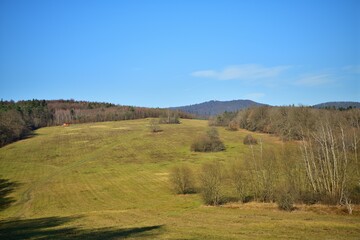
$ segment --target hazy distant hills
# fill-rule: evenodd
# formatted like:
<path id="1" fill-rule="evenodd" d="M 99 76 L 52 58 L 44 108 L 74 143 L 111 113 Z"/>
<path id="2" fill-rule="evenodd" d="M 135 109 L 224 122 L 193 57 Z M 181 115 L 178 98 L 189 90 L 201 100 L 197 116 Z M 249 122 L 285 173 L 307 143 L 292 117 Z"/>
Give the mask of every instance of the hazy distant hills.
<path id="1" fill-rule="evenodd" d="M 198 116 L 208 117 L 209 116 L 213 116 L 219 114 L 220 114 L 226 111 L 231 112 L 237 111 L 243 109 L 254 106 L 263 106 L 267 104 L 258 103 L 250 100 L 243 100 L 221 101 L 216 101 L 212 100 L 212 101 L 205 102 L 197 104 L 185 106 L 175 107 L 169 109 L 180 110 L 187 113 L 194 114 Z"/>
<path id="2" fill-rule="evenodd" d="M 329 108 L 344 109 L 348 109 L 349 107 L 356 108 L 360 108 L 360 102 L 326 102 L 324 103 L 317 104 L 312 106 L 315 108 Z"/>
<path id="3" fill-rule="evenodd" d="M 197 115 L 198 116 L 207 117 L 217 115 L 222 113 L 226 111 L 231 112 L 236 111 L 255 106 L 269 106 L 268 104 L 264 104 L 256 102 L 249 100 L 243 100 L 221 101 L 217 101 L 211 100 L 213 101 L 209 101 L 197 104 L 190 105 L 170 108 L 170 109 L 183 111 L 183 112 Z M 326 108 L 347 109 L 350 107 L 355 108 L 360 108 L 360 102 L 347 102 L 327 102 L 314 105 L 311 107 L 318 108 Z"/>

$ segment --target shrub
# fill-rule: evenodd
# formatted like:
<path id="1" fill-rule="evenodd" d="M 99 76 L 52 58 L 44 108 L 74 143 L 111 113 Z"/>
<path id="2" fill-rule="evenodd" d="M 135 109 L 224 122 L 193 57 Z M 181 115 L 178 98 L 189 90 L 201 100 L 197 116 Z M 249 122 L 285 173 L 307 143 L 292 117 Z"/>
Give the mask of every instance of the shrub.
<path id="1" fill-rule="evenodd" d="M 177 166 L 172 169 L 170 173 L 170 181 L 172 185 L 173 190 L 178 194 L 182 194 L 193 193 L 195 188 L 194 187 L 193 171 L 187 166 L 185 165 L 181 165 L 183 166 Z"/>
<path id="2" fill-rule="evenodd" d="M 243 203 L 247 203 L 253 201 L 254 200 L 254 196 L 251 195 L 247 195 L 243 197 L 242 201 Z"/>
<path id="3" fill-rule="evenodd" d="M 293 207 L 294 201 L 294 199 L 290 191 L 286 191 L 288 192 L 282 192 L 278 198 L 277 203 L 278 206 L 280 210 L 289 211 L 293 211 L 294 209 L 294 205 Z"/>
<path id="4" fill-rule="evenodd" d="M 350 186 L 349 189 L 349 193 L 350 197 L 353 202 L 353 203 L 358 204 L 360 203 L 360 181 L 358 184 L 354 186 Z"/>
<path id="5" fill-rule="evenodd" d="M 216 205 L 220 204 L 223 198 L 222 189 L 222 183 L 224 178 L 222 165 L 219 163 L 215 162 L 213 163 L 208 163 L 203 165 L 202 168 L 201 175 L 200 173 L 201 192 L 204 203 L 210 205 Z"/>
<path id="6" fill-rule="evenodd" d="M 163 115 L 160 116 L 160 118 L 159 123 L 162 124 L 180 124 L 180 122 L 179 117 L 177 113 L 170 113 L 170 111 L 168 111 L 167 114 Z"/>
<path id="7" fill-rule="evenodd" d="M 320 194 L 315 193 L 310 191 L 307 191 L 300 194 L 300 199 L 304 204 L 309 205 L 315 204 L 319 202 L 320 202 L 321 198 Z"/>
<path id="8" fill-rule="evenodd" d="M 229 122 L 228 127 L 227 129 L 231 131 L 237 131 L 238 129 L 238 125 L 236 121 L 234 120 L 233 120 Z"/>
<path id="9" fill-rule="evenodd" d="M 241 165 L 239 164 L 234 164 L 231 169 L 230 174 L 231 179 L 234 187 L 234 189 L 237 195 L 238 199 L 239 200 L 243 202 L 247 202 L 248 200 L 249 199 L 245 199 L 248 197 L 249 179 L 248 179 L 246 171 L 243 170 Z"/>
<path id="10" fill-rule="evenodd" d="M 247 145 L 253 145 L 257 144 L 257 140 L 250 134 L 249 134 L 247 135 L 246 135 L 243 141 L 244 144 Z"/>
<path id="11" fill-rule="evenodd" d="M 161 132 L 162 130 L 159 125 L 159 121 L 156 119 L 151 119 L 150 124 L 149 128 L 150 127 L 151 132 L 155 133 L 157 132 Z"/>
<path id="12" fill-rule="evenodd" d="M 207 133 L 206 135 L 202 136 L 194 141 L 191 146 L 191 150 L 197 152 L 216 152 L 225 150 L 225 146 L 221 140 L 220 140 L 218 132 L 215 128 L 211 128 Z"/>
<path id="13" fill-rule="evenodd" d="M 197 152 L 216 152 L 225 150 L 225 147 L 223 143 L 219 140 L 213 140 L 206 136 L 204 136 L 202 137 L 197 139 L 191 146 L 191 150 Z"/>

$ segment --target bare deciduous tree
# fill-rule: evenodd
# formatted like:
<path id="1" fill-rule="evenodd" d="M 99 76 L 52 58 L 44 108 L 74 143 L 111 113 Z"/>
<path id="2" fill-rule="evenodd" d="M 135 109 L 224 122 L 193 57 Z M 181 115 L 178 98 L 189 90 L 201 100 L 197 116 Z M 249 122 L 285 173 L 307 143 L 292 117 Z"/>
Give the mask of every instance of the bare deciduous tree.
<path id="1" fill-rule="evenodd" d="M 322 120 L 319 124 L 318 131 L 309 134 L 310 137 L 303 139 L 301 147 L 303 160 L 309 182 L 314 192 L 327 195 L 331 199 L 341 203 L 345 195 L 345 189 L 348 176 L 348 163 L 349 163 L 347 147 L 345 141 L 345 137 L 344 130 L 341 124 L 333 125 L 327 121 Z"/>
<path id="2" fill-rule="evenodd" d="M 224 177 L 224 170 L 221 164 L 217 162 L 212 162 L 214 163 L 209 163 L 205 164 L 202 166 L 202 170 L 200 175 L 201 191 L 203 199 L 206 204 L 212 205 L 216 205 L 220 204 L 223 197 L 222 190 L 222 184 Z"/>
<path id="3" fill-rule="evenodd" d="M 159 121 L 158 119 L 151 119 L 149 125 L 151 132 L 156 133 L 156 132 L 160 132 L 163 130 L 160 128 Z"/>
<path id="4" fill-rule="evenodd" d="M 170 173 L 170 180 L 173 188 L 176 193 L 181 194 L 185 194 L 194 192 L 195 189 L 194 184 L 193 172 L 192 171 L 187 165 L 183 165 L 181 166 L 177 166 L 172 169 Z"/>

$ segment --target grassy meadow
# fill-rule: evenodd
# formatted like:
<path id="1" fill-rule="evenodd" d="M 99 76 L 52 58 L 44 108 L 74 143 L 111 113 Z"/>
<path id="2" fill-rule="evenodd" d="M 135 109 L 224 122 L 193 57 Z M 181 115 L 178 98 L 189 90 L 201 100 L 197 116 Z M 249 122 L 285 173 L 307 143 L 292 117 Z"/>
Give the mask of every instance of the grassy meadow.
<path id="1" fill-rule="evenodd" d="M 233 203 L 217 207 L 203 206 L 200 194 L 177 195 L 172 192 L 168 178 L 171 167 L 184 163 L 189 164 L 194 171 L 198 171 L 202 163 L 209 161 L 233 162 L 241 161 L 251 153 L 249 147 L 244 145 L 242 141 L 248 132 L 244 130 L 228 131 L 223 128 L 218 128 L 220 135 L 226 146 L 226 151 L 214 153 L 196 153 L 190 151 L 190 145 L 195 138 L 206 131 L 208 123 L 202 120 L 181 120 L 182 124 L 161 125 L 163 132 L 151 133 L 149 129 L 150 119 L 94 123 L 42 128 L 36 131 L 34 136 L 0 148 L 0 177 L 14 183 L 13 190 L 9 195 L 14 201 L 11 206 L 0 211 L 0 239 L 120 239 L 124 238 L 135 239 L 360 239 L 360 218 L 359 209 L 355 207 L 353 215 L 346 215 L 339 207 L 316 206 L 298 206 L 297 211 L 287 212 L 278 210 L 275 204 L 248 203 L 244 204 Z M 257 139 L 261 138 L 266 148 L 280 152 L 285 143 L 297 150 L 296 142 L 284 143 L 269 135 L 252 133 Z"/>

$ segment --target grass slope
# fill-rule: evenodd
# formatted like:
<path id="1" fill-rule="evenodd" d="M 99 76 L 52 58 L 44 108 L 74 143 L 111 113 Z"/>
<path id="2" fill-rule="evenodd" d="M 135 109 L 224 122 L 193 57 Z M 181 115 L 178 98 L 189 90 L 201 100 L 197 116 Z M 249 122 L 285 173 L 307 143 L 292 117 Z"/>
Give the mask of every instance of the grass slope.
<path id="1" fill-rule="evenodd" d="M 16 201 L 9 207 L 0 212 L 0 239 L 7 239 L 79 239 L 155 238 L 160 239 L 340 239 L 358 239 L 360 235 L 360 215 L 352 216 L 301 210 L 290 213 L 278 211 L 274 204 L 263 204 L 251 203 L 238 206 L 212 207 L 203 206 L 199 195 L 173 195 L 168 182 L 168 172 L 172 166 L 185 162 L 189 164 L 196 170 L 204 162 L 213 160 L 228 161 L 240 160 L 249 153 L 249 148 L 241 143 L 246 131 L 232 132 L 219 128 L 220 135 L 228 150 L 218 153 L 194 153 L 189 151 L 191 142 L 207 129 L 207 121 L 195 120 L 183 120 L 181 125 L 161 125 L 163 132 L 151 134 L 148 127 L 149 119 L 140 120 L 72 125 L 68 127 L 50 127 L 37 130 L 35 136 L 0 148 L 0 176 L 16 183 L 10 197 Z M 269 135 L 258 134 L 258 138 L 262 138 L 266 146 L 276 150 L 281 149 L 282 143 Z"/>

